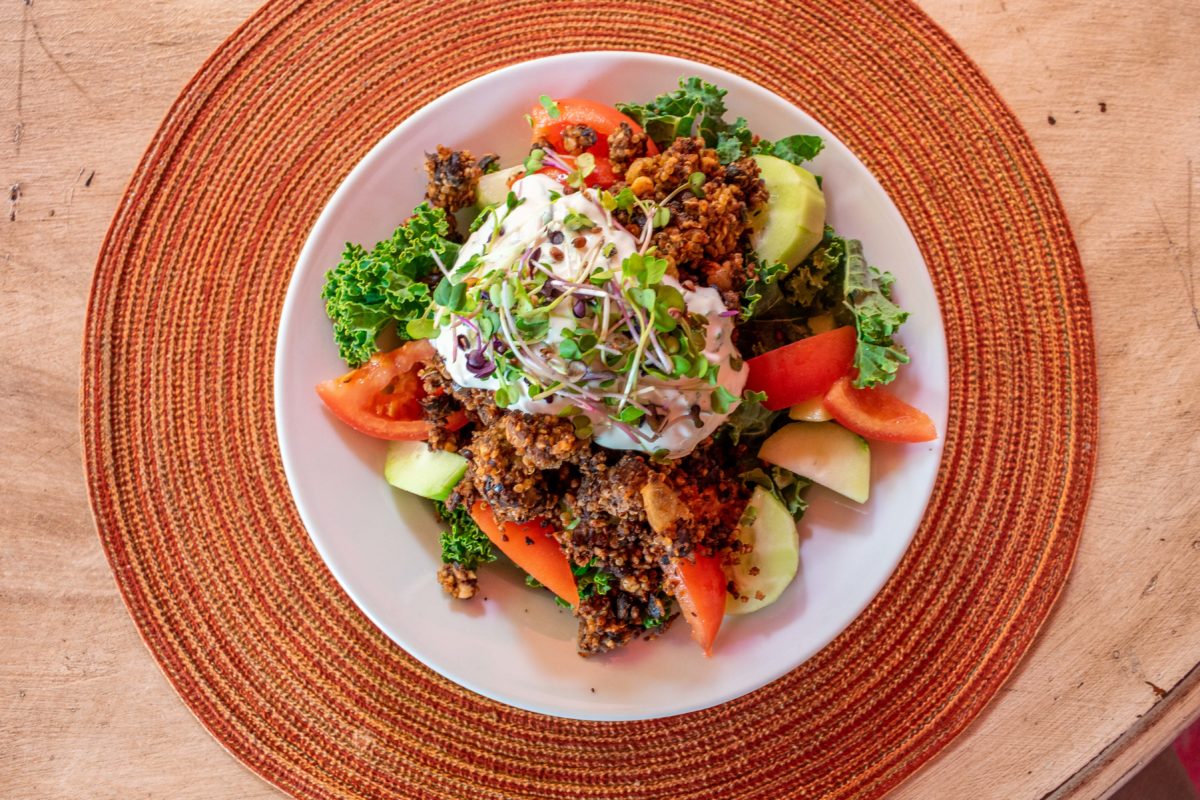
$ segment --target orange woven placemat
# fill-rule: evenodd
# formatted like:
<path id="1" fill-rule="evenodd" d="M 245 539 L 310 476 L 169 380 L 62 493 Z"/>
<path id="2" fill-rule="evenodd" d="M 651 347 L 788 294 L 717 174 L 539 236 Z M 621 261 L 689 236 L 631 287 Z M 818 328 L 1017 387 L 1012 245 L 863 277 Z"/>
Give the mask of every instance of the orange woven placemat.
<path id="1" fill-rule="evenodd" d="M 1054 189 L 1019 124 L 976 68 L 934 23 L 905 0 L 812 0 L 802 3 L 557 0 L 357 2 L 269 1 L 212 56 L 172 108 L 132 179 L 100 255 L 90 301 L 83 357 L 82 419 L 90 493 L 101 538 L 123 596 L 147 644 L 185 702 L 220 742 L 263 777 L 299 797 L 755 798 L 880 796 L 931 757 L 981 711 L 1028 647 L 1065 581 L 1080 533 L 1096 443 L 1095 367 L 1087 297 L 1077 253 Z M 802 667 L 762 690 L 714 709 L 669 719 L 630 723 L 588 723 L 529 714 L 477 697 L 421 667 L 368 623 L 327 572 L 300 524 L 283 475 L 272 421 L 272 359 L 281 304 L 300 246 L 334 188 L 374 143 L 415 109 L 472 77 L 527 58 L 580 49 L 640 49 L 703 60 L 745 76 L 807 109 L 866 161 L 905 215 L 926 258 L 944 312 L 952 375 L 944 460 L 925 520 L 895 576 L 846 632 Z"/>

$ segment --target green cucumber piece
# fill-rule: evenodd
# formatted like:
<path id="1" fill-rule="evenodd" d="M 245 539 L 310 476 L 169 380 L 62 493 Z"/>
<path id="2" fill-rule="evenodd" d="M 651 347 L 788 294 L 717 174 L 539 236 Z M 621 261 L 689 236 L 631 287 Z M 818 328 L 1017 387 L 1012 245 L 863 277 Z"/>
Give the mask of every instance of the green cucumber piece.
<path id="1" fill-rule="evenodd" d="M 745 614 L 758 610 L 776 601 L 798 573 L 800 540 L 795 521 L 784 505 L 770 492 L 760 486 L 755 488 L 748 505 L 743 525 L 739 528 L 737 537 L 749 550 L 738 555 L 738 561 L 729 567 L 728 577 L 738 596 L 727 595 L 726 614 Z"/>
<path id="2" fill-rule="evenodd" d="M 489 206 L 504 203 L 510 190 L 508 184 L 511 177 L 524 169 L 523 165 L 517 165 L 480 176 L 477 184 L 475 205 L 477 210 L 481 211 Z"/>
<path id="3" fill-rule="evenodd" d="M 465 458 L 455 453 L 431 449 L 425 441 L 394 441 L 389 444 L 384 470 L 384 476 L 388 483 L 395 487 L 426 498 L 444 501 L 465 473 L 468 463 Z"/>
<path id="4" fill-rule="evenodd" d="M 770 436 L 763 444 L 758 455 L 763 461 L 782 467 L 811 480 L 860 503 L 865 503 L 869 497 L 870 475 L 870 450 L 865 439 L 833 422 L 799 422 L 786 425 Z"/>
<path id="5" fill-rule="evenodd" d="M 826 204 L 824 196 L 813 175 L 806 170 L 774 156 L 755 154 L 754 158 L 769 195 L 766 205 L 752 219 L 752 244 L 760 259 L 765 262 L 783 262 L 790 271 L 822 241 L 826 214 Z"/>

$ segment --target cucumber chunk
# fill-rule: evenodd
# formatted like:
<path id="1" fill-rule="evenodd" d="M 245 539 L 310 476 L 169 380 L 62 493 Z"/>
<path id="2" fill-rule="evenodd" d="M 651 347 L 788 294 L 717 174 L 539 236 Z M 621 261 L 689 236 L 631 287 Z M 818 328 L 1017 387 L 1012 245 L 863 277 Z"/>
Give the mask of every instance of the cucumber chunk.
<path id="1" fill-rule="evenodd" d="M 785 426 L 774 433 L 764 442 L 758 455 L 764 461 L 782 467 L 822 485 L 859 503 L 865 503 L 869 496 L 870 472 L 870 451 L 865 439 L 833 422 L 797 422 Z"/>
<path id="2" fill-rule="evenodd" d="M 430 449 L 425 441 L 394 441 L 389 444 L 384 471 L 385 480 L 395 487 L 429 499 L 446 500 L 467 469 L 467 459 L 455 453 Z"/>
<path id="3" fill-rule="evenodd" d="M 477 184 L 475 208 L 480 211 L 489 206 L 504 203 L 510 190 L 508 184 L 512 176 L 524 170 L 523 165 L 517 165 L 480 176 Z"/>
<path id="4" fill-rule="evenodd" d="M 727 595 L 726 614 L 744 614 L 753 612 L 773 603 L 793 580 L 798 572 L 800 539 L 795 521 L 787 509 L 773 494 L 761 487 L 756 487 L 748 505 L 749 523 L 739 527 L 737 538 L 751 549 L 747 552 L 740 553 L 737 562 L 729 567 L 728 576 L 738 596 Z"/>
<path id="5" fill-rule="evenodd" d="M 752 219 L 752 244 L 760 259 L 767 262 L 777 261 L 785 264 L 790 271 L 822 241 L 826 213 L 825 198 L 813 175 L 806 170 L 774 156 L 753 155 L 769 195 L 767 203 Z"/>

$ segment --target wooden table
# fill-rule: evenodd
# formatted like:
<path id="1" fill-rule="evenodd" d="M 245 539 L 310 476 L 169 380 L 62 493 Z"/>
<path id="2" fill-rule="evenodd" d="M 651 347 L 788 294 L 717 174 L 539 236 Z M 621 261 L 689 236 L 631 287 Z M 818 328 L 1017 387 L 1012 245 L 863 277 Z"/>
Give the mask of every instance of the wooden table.
<path id="1" fill-rule="evenodd" d="M 1071 582 L 1037 644 L 985 714 L 948 750 L 895 793 L 900 798 L 1088 798 L 1106 795 L 1163 747 L 1200 708 L 1200 314 L 1197 297 L 1200 199 L 1200 6 L 1193 0 L 1160 0 L 1147 9 L 1112 0 L 986 0 L 976 3 L 924 0 L 923 4 L 984 68 L 1031 134 L 1061 193 L 1081 248 L 1094 307 L 1102 388 L 1100 459 L 1086 529 Z M 93 529 L 82 477 L 77 416 L 78 350 L 91 272 L 102 238 L 132 170 L 172 100 L 205 58 L 257 5 L 253 0 L 8 0 L 0 10 L 0 33 L 9 66 L 0 74 L 0 175 L 7 195 L 0 235 L 0 797 L 150 797 L 261 798 L 281 796 L 222 751 L 180 703 L 148 654 L 123 607 Z"/>

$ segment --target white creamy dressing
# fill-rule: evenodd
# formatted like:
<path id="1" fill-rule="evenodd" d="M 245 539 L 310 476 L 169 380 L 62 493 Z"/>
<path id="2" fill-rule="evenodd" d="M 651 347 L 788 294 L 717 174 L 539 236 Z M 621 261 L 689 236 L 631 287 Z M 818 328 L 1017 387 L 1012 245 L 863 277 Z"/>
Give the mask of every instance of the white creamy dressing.
<path id="1" fill-rule="evenodd" d="M 532 246 L 543 247 L 542 263 L 561 279 L 578 282 L 594 258 L 620 276 L 621 261 L 638 250 L 637 240 L 613 220 L 589 190 L 551 198 L 551 192 L 561 192 L 562 187 L 546 175 L 534 174 L 516 181 L 511 188 L 522 203 L 506 214 L 503 208 L 490 215 L 461 248 L 456 264 L 462 264 L 473 255 L 480 255 L 481 265 L 472 273 L 481 275 L 497 268 L 517 269 L 522 255 Z M 646 426 L 639 429 L 652 439 L 648 442 L 634 436 L 613 422 L 603 410 L 577 410 L 591 419 L 596 443 L 606 448 L 650 452 L 665 450 L 672 459 L 687 455 L 722 424 L 738 403 L 732 402 L 727 414 L 712 411 L 710 397 L 713 386 L 691 388 L 684 379 L 649 384 L 643 379 L 635 390 L 638 401 L 666 408 L 669 423 L 656 437 Z M 718 368 L 718 383 L 739 399 L 749 373 L 732 342 L 733 318 L 720 316 L 726 309 L 717 291 L 707 286 L 690 290 L 668 275 L 661 282 L 681 291 L 688 311 L 704 315 L 708 321 L 704 356 Z M 463 328 L 444 324 L 433 342 L 454 382 L 465 388 L 495 391 L 501 386 L 496 373 L 480 379 L 466 365 L 467 351 L 455 343 Z M 571 397 L 555 394 L 537 401 L 530 398 L 526 381 L 519 381 L 520 397 L 509 407 L 532 414 L 557 414 L 575 403 Z M 563 339 L 562 330 L 578 325 L 570 302 L 562 302 L 551 312 L 549 332 L 541 347 L 555 349 Z M 563 241 L 556 246 L 547 241 L 549 231 L 560 230 L 562 222 L 572 210 L 591 219 L 600 232 L 563 230 Z M 555 246 L 564 254 L 562 260 L 554 260 L 546 255 Z M 601 251 L 610 242 L 616 250 L 606 258 Z M 581 248 L 572 244 L 580 235 L 587 241 Z M 691 412 L 694 405 L 699 407 L 698 417 Z"/>

